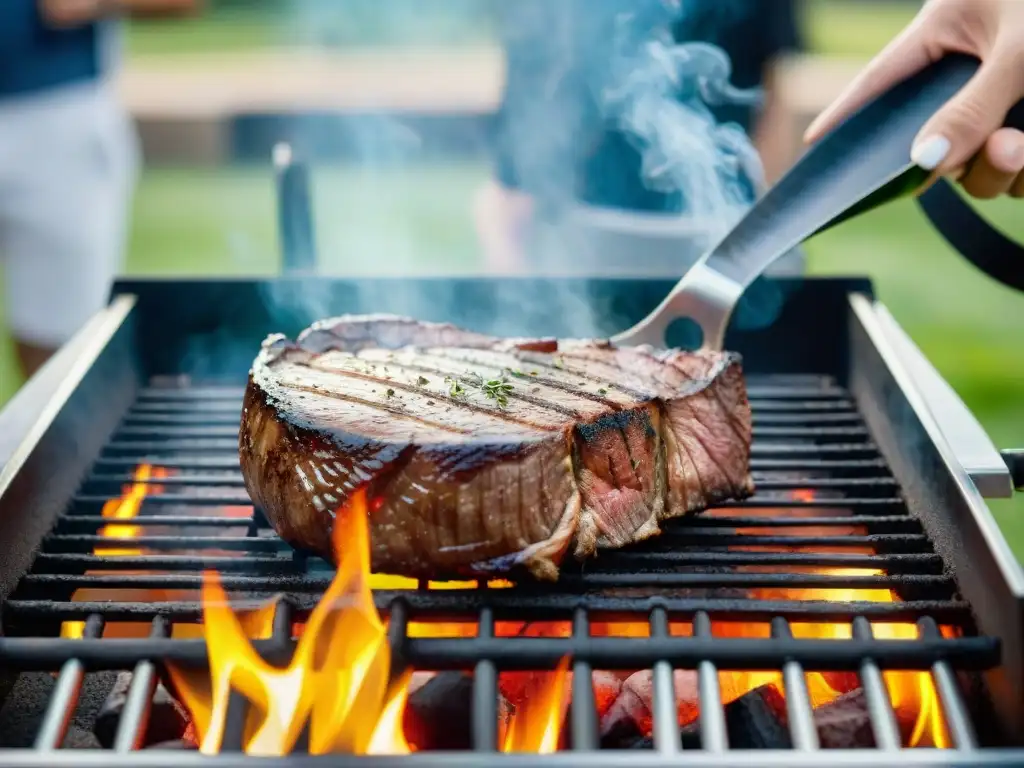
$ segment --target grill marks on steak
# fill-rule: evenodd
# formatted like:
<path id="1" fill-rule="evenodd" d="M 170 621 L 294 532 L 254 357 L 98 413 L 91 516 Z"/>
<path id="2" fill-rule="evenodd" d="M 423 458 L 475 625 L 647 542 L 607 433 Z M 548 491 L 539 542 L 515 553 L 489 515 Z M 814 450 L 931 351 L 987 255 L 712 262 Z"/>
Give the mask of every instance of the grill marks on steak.
<path id="1" fill-rule="evenodd" d="M 372 566 L 375 570 L 420 576 L 481 575 L 524 565 L 540 578 L 556 578 L 558 564 L 572 543 L 576 557 L 590 556 L 599 547 L 619 547 L 659 533 L 659 521 L 689 513 L 725 499 L 747 496 L 753 490 L 748 468 L 752 419 L 736 355 L 621 348 L 590 341 L 502 340 L 443 325 L 386 316 L 338 318 L 317 323 L 292 342 L 278 335 L 267 339 L 255 361 L 247 387 L 240 440 L 240 456 L 247 489 L 284 539 L 329 558 L 332 517 L 353 491 L 366 486 L 371 503 Z M 481 382 L 504 377 L 512 386 L 504 403 L 484 394 Z M 453 394 L 452 380 L 460 380 L 463 393 Z"/>

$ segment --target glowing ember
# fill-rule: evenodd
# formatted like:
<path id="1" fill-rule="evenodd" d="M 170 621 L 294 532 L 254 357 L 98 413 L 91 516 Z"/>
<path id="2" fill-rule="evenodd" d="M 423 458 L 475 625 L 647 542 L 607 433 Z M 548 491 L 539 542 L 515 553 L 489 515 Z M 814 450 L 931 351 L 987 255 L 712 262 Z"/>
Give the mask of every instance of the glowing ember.
<path id="1" fill-rule="evenodd" d="M 151 493 L 161 493 L 163 489 L 162 485 L 148 483 L 149 480 L 167 478 L 170 474 L 165 468 L 142 464 L 134 472 L 132 485 L 123 487 L 121 497 L 107 501 L 101 511 L 101 516 L 106 519 L 123 521 L 137 518 L 144 498 Z M 101 527 L 98 536 L 113 539 L 128 539 L 138 537 L 140 530 L 139 526 L 113 523 Z M 92 553 L 98 556 L 117 557 L 141 556 L 143 550 L 136 548 L 97 546 Z M 86 622 L 76 621 L 63 622 L 61 629 L 61 638 L 82 638 Z M 86 601 L 94 597 L 91 590 L 77 590 L 71 600 Z M 103 595 L 97 595 L 98 599 L 103 599 Z"/>
<path id="2" fill-rule="evenodd" d="M 288 755 L 308 720 L 311 754 L 338 752 L 358 754 L 403 754 L 411 751 L 397 724 L 406 697 L 409 678 L 405 677 L 389 692 L 387 688 L 391 657 L 385 627 L 375 608 L 369 583 L 369 545 L 364 494 L 355 494 L 347 508 L 338 512 L 333 529 L 333 545 L 342 556 L 335 577 L 309 618 L 290 663 L 283 669 L 271 666 L 258 655 L 230 606 L 217 574 L 206 572 L 202 597 L 210 666 L 208 685 L 195 685 L 195 677 L 176 669 L 172 672 L 177 690 L 195 716 L 202 752 L 213 755 L 222 747 L 232 689 L 242 693 L 252 706 L 243 741 L 244 752 L 259 755 Z"/>
<path id="3" fill-rule="evenodd" d="M 533 676 L 537 683 L 525 698 L 523 708 L 514 715 L 508 726 L 502 748 L 503 752 L 523 752 L 548 754 L 557 750 L 561 727 L 564 718 L 568 681 L 568 658 L 563 658 L 553 673 Z"/>

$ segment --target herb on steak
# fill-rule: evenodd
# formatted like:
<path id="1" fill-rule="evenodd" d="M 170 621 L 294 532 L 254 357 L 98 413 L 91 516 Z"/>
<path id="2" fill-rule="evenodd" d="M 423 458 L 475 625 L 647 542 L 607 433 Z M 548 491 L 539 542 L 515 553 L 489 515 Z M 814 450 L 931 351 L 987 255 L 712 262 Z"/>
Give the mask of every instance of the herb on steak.
<path id="1" fill-rule="evenodd" d="M 485 396 L 496 401 L 499 407 L 505 407 L 508 402 L 508 395 L 513 389 L 513 385 L 501 379 L 492 379 L 485 382 L 482 388 Z"/>
<path id="2" fill-rule="evenodd" d="M 417 380 L 417 384 L 421 386 L 426 386 L 429 382 L 429 381 L 426 377 L 420 376 L 419 376 Z"/>
<path id="3" fill-rule="evenodd" d="M 445 377 L 444 382 L 449 385 L 449 393 L 452 398 L 464 395 L 465 391 L 458 379 L 450 377 Z"/>

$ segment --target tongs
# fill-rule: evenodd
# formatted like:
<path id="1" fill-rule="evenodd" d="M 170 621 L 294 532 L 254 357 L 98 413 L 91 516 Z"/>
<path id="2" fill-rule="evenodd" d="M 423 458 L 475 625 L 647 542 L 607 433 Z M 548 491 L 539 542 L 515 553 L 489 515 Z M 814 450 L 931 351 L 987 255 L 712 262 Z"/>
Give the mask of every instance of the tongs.
<path id="1" fill-rule="evenodd" d="M 902 82 L 860 109 L 808 150 L 789 172 L 751 207 L 728 234 L 713 249 L 697 261 L 666 298 L 647 318 L 612 339 L 616 344 L 665 346 L 669 326 L 682 320 L 699 330 L 705 348 L 721 350 L 732 313 L 745 290 L 772 264 L 808 238 L 843 221 L 908 194 L 924 191 L 932 174 L 911 162 L 912 142 L 931 116 L 964 86 L 981 65 L 976 58 L 952 53 Z M 1007 125 L 1024 128 L 1023 101 L 1008 116 Z"/>

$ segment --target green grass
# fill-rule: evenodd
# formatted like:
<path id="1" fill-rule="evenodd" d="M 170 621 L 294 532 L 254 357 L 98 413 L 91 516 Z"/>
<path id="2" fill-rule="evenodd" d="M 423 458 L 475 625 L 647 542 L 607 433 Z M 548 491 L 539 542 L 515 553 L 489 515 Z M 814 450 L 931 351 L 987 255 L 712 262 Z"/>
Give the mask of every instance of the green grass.
<path id="1" fill-rule="evenodd" d="M 903 0 L 804 0 L 802 5 L 804 27 L 808 46 L 811 51 L 828 55 L 864 58 L 872 56 L 882 49 L 914 16 L 920 6 L 918 2 Z"/>
<path id="2" fill-rule="evenodd" d="M 336 46 L 390 43 L 421 43 L 454 44 L 493 38 L 493 34 L 478 9 L 471 20 L 454 14 L 405 12 L 395 4 L 397 0 L 379 0 L 389 12 L 374 15 L 372 7 L 363 0 L 361 10 L 353 12 L 353 0 L 347 0 L 347 11 L 338 14 L 289 12 L 280 3 L 242 8 L 229 8 L 192 18 L 165 20 L 136 20 L 128 25 L 127 45 L 130 56 L 225 53 L 291 46 Z M 879 50 L 912 19 L 919 5 L 915 0 L 802 0 L 802 19 L 810 49 L 818 53 L 867 58 Z"/>

